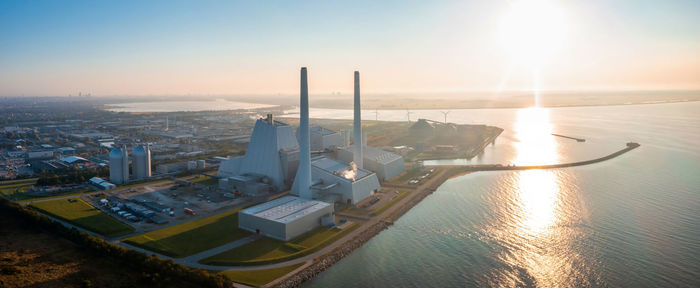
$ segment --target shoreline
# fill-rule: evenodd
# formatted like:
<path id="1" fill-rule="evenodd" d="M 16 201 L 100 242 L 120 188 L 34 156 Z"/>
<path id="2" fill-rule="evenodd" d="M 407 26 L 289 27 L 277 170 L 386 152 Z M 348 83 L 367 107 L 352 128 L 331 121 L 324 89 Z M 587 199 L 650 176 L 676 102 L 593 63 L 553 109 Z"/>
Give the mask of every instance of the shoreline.
<path id="1" fill-rule="evenodd" d="M 562 168 L 594 164 L 612 159 L 641 146 L 637 143 L 629 142 L 626 148 L 605 156 L 591 160 L 569 163 L 546 165 L 522 166 L 496 166 L 480 167 L 483 169 L 473 169 L 469 166 L 440 166 L 445 169 L 443 174 L 430 185 L 410 198 L 408 201 L 389 214 L 382 218 L 376 223 L 366 228 L 359 234 L 343 243 L 324 255 L 314 259 L 310 265 L 300 269 L 290 276 L 286 275 L 282 279 L 278 279 L 262 287 L 299 287 L 305 282 L 311 280 L 319 274 L 352 253 L 354 250 L 359 248 L 374 237 L 394 224 L 397 220 L 427 197 L 432 194 L 443 184 L 449 179 L 469 174 L 480 171 L 494 171 L 540 169 Z"/>
<path id="2" fill-rule="evenodd" d="M 439 106 L 427 108 L 419 106 L 413 107 L 378 107 L 367 105 L 362 110 L 378 110 L 393 111 L 414 110 L 418 111 L 427 110 L 438 110 L 442 109 L 461 110 L 492 109 L 521 109 L 533 107 L 533 105 L 502 105 L 490 107 L 486 106 L 463 106 L 459 105 L 453 106 Z M 277 104 L 255 103 L 250 104 L 272 105 L 271 107 L 261 108 L 245 108 L 221 110 L 217 109 L 187 110 L 157 111 L 117 111 L 112 108 L 106 106 L 119 105 L 124 105 L 124 103 L 111 103 L 103 104 L 98 109 L 114 113 L 131 113 L 135 114 L 164 113 L 187 113 L 210 112 L 239 111 L 251 111 L 277 108 L 287 106 L 297 106 L 285 104 Z M 549 108 L 547 109 L 562 108 L 591 107 L 625 106 L 685 103 L 696 102 L 700 102 L 700 99 L 681 99 L 677 100 L 667 100 L 623 103 L 575 104 L 549 105 L 540 106 L 540 108 Z M 344 105 L 342 106 L 333 105 L 313 105 L 309 108 L 316 109 L 351 110 Z M 183 102 L 215 102 L 215 100 L 180 100 Z M 161 101 L 150 101 L 147 103 L 166 102 L 166 99 Z M 138 102 L 126 102 L 129 103 L 143 103 L 143 100 Z M 228 101 L 234 102 L 232 99 Z"/>

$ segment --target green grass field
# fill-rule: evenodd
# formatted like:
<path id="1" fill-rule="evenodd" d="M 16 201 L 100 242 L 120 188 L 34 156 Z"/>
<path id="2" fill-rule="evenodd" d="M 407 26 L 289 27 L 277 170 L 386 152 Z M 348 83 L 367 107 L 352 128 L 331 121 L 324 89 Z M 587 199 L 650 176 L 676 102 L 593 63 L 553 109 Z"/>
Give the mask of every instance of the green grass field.
<path id="1" fill-rule="evenodd" d="M 304 263 L 278 268 L 259 270 L 231 271 L 224 271 L 220 273 L 229 277 L 232 281 L 252 286 L 259 287 L 264 285 L 272 281 L 293 271 L 304 264 Z"/>
<path id="2" fill-rule="evenodd" d="M 238 228 L 238 213 L 239 209 L 234 210 L 193 221 L 122 239 L 123 242 L 166 255 L 179 258 L 188 256 L 238 240 L 251 235 L 248 231 L 242 230 Z"/>
<path id="3" fill-rule="evenodd" d="M 205 176 L 194 179 L 192 182 L 198 183 L 201 184 L 208 186 L 214 186 L 218 185 L 218 179 L 206 176 Z"/>
<path id="4" fill-rule="evenodd" d="M 289 242 L 282 241 L 264 237 L 252 242 L 202 260 L 199 262 L 203 264 L 227 266 L 241 266 L 258 265 L 281 262 L 304 256 L 317 251 L 341 238 L 357 228 L 361 224 L 355 223 L 342 230 L 326 227 L 320 227 L 301 235 Z"/>
<path id="5" fill-rule="evenodd" d="M 133 232 L 134 228 L 115 219 L 108 215 L 81 199 L 74 198 L 64 199 L 41 202 L 33 203 L 30 206 L 36 209 L 60 218 L 78 226 L 105 236 L 109 237 L 127 234 Z"/>
<path id="6" fill-rule="evenodd" d="M 408 191 L 402 190 L 398 190 L 400 194 L 390 201 L 385 204 L 381 207 L 376 209 L 370 213 L 373 217 L 379 215 L 388 209 L 402 199 L 409 195 L 411 193 Z"/>

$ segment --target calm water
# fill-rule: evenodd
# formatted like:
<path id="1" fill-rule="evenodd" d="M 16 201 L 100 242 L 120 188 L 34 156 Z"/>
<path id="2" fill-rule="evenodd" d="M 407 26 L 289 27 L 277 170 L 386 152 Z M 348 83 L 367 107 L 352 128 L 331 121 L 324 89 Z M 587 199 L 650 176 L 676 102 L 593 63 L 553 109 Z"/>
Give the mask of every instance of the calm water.
<path id="1" fill-rule="evenodd" d="M 114 104 L 109 105 L 108 111 L 119 112 L 175 112 L 186 111 L 190 112 L 195 111 L 218 111 L 227 110 L 250 109 L 272 107 L 276 105 L 261 104 L 240 102 L 217 99 L 218 100 L 206 101 L 171 101 L 149 102 L 137 102 Z"/>
<path id="2" fill-rule="evenodd" d="M 307 284 L 306 287 L 448 287 L 481 286 L 517 287 L 526 286 L 551 287 L 700 287 L 700 137 L 700 102 L 670 104 L 542 109 L 498 109 L 456 110 L 449 114 L 449 121 L 460 123 L 485 123 L 507 129 L 496 143 L 473 163 L 554 163 L 588 159 L 621 149 L 627 141 L 639 142 L 643 146 L 618 158 L 594 165 L 573 168 L 514 172 L 480 172 L 449 180 L 389 228 Z M 350 119 L 352 111 L 312 109 L 312 117 Z M 406 120 L 406 111 L 380 111 L 380 120 Z M 440 111 L 414 111 L 412 118 L 443 119 Z M 550 133 L 586 138 L 585 143 L 554 137 Z M 374 115 L 365 111 L 365 118 L 374 120 Z"/>

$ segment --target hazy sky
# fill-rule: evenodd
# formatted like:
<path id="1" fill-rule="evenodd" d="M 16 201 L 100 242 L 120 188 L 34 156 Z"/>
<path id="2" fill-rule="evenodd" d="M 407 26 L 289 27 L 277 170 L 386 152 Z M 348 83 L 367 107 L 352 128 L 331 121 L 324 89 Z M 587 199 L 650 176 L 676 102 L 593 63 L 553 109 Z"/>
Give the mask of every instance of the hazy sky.
<path id="1" fill-rule="evenodd" d="M 294 93 L 298 91 L 298 69 L 308 65 L 311 93 L 344 92 L 352 90 L 352 70 L 361 70 L 364 92 L 438 92 L 532 88 L 533 63 L 513 60 L 512 50 L 503 46 L 503 19 L 517 1 L 375 1 L 0 1 L 0 95 L 75 95 L 80 91 L 97 95 Z M 677 89 L 700 88 L 700 1 L 648 0 L 597 0 L 561 1 L 551 0 L 564 22 L 546 26 L 566 27 L 556 39 L 561 47 L 538 64 L 540 86 L 544 89 L 589 89 L 612 88 L 637 89 Z M 547 11 L 537 17 L 547 18 Z"/>

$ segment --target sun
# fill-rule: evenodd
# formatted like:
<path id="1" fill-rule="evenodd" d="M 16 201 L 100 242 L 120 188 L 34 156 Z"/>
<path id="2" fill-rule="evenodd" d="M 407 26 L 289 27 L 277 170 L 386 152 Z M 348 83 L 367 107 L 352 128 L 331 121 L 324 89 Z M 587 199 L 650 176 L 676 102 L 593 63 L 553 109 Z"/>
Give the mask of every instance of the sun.
<path id="1" fill-rule="evenodd" d="M 501 45 L 510 56 L 515 64 L 523 64 L 535 68 L 547 63 L 560 49 L 564 44 L 567 32 L 567 18 L 564 10 L 553 1 L 549 0 L 516 0 L 510 3 L 509 8 L 501 19 L 500 36 Z"/>

